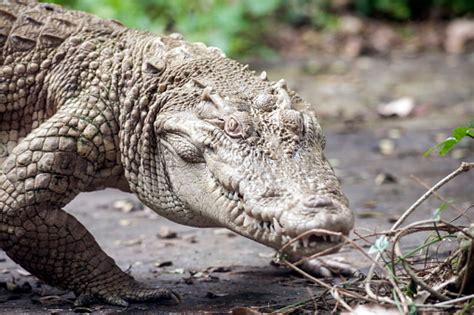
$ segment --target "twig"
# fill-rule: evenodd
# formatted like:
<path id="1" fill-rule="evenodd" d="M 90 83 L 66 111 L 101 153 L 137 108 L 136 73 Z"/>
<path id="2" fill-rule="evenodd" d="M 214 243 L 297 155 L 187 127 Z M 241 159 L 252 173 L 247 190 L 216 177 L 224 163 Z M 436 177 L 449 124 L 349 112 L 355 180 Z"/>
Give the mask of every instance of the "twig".
<path id="1" fill-rule="evenodd" d="M 448 301 L 449 299 L 448 297 L 440 293 L 431 287 L 418 277 L 416 274 L 407 263 L 405 259 L 401 259 L 402 263 L 402 265 L 405 270 L 410 276 L 412 280 L 425 290 L 427 291 L 437 298 L 442 301 Z M 401 257 L 403 257 L 403 253 L 402 253 L 399 245 L 396 241 L 395 250 L 396 254 Z"/>
<path id="2" fill-rule="evenodd" d="M 432 194 L 448 182 L 460 174 L 469 170 L 474 167 L 474 163 L 461 162 L 461 164 L 458 168 L 448 175 L 441 180 L 433 186 L 423 195 L 408 209 L 404 213 L 391 228 L 392 230 L 398 228 L 415 209 L 425 200 Z"/>
<path id="3" fill-rule="evenodd" d="M 449 301 L 446 301 L 434 304 L 432 306 L 436 307 L 441 306 L 445 306 L 458 303 L 458 302 L 462 302 L 467 300 L 472 299 L 474 298 L 474 294 L 469 295 L 465 296 L 459 298 L 453 299 Z"/>
<path id="4" fill-rule="evenodd" d="M 473 166 L 474 168 L 474 163 L 461 162 L 460 166 L 433 186 L 424 194 L 413 204 L 409 207 L 391 228 L 392 231 L 398 228 L 406 219 L 409 216 L 417 209 L 420 204 L 424 201 L 432 194 L 444 185 L 460 174 L 469 171 Z M 377 297 L 370 287 L 370 281 L 372 278 L 376 265 L 377 264 L 373 263 L 370 268 L 366 279 L 365 288 L 367 293 L 369 297 L 373 298 Z M 382 300 L 391 304 L 397 304 L 396 302 L 387 298 L 385 298 Z M 382 255 L 381 253 L 378 253 L 375 258 L 375 261 L 379 261 Z M 404 311 L 408 311 L 405 302 L 404 304 Z M 400 296 L 401 302 L 405 299 L 405 296 Z"/>
<path id="5" fill-rule="evenodd" d="M 458 207 L 456 205 L 449 201 L 445 198 L 438 192 L 433 192 L 433 195 L 436 197 L 441 201 L 442 201 L 449 206 L 459 212 L 461 216 L 464 216 L 465 215 L 465 211 Z M 430 189 L 430 186 L 421 179 L 414 175 L 410 175 L 411 178 L 426 189 Z"/>

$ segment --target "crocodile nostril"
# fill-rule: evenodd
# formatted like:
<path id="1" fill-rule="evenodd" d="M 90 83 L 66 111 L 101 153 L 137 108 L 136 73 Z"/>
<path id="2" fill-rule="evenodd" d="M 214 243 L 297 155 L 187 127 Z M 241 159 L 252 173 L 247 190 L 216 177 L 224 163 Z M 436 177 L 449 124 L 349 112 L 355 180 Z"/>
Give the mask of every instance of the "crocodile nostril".
<path id="1" fill-rule="evenodd" d="M 332 206 L 333 202 L 330 197 L 318 195 L 314 195 L 307 198 L 303 201 L 303 205 L 306 207 L 311 208 L 318 208 Z"/>

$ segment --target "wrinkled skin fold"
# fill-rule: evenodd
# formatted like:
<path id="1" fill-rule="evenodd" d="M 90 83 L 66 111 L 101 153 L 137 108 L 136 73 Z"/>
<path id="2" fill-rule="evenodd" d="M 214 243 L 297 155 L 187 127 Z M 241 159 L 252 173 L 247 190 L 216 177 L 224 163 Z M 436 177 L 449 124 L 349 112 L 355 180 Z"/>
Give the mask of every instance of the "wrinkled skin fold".
<path id="1" fill-rule="evenodd" d="M 325 140 L 318 122 L 308 104 L 287 88 L 285 81 L 273 82 L 262 80 L 243 67 L 225 59 L 218 59 L 212 63 L 231 63 L 245 80 L 238 82 L 231 81 L 213 82 L 213 72 L 189 80 L 185 85 L 187 98 L 190 90 L 196 91 L 188 102 L 193 106 L 186 111 L 177 111 L 174 102 L 183 102 L 178 88 L 174 97 L 169 98 L 154 123 L 157 142 L 157 151 L 164 156 L 164 171 L 168 174 L 173 191 L 183 208 L 183 217 L 177 218 L 171 214 L 170 219 L 189 225 L 226 227 L 240 234 L 278 250 L 291 239 L 312 229 L 323 229 L 348 235 L 353 225 L 353 215 L 342 192 L 337 178 L 324 153 Z M 325 250 L 337 244 L 341 238 L 314 233 L 287 247 L 285 252 L 294 260 Z M 167 212 L 155 207 L 156 211 L 166 216 Z M 240 96 L 235 90 L 249 92 Z"/>

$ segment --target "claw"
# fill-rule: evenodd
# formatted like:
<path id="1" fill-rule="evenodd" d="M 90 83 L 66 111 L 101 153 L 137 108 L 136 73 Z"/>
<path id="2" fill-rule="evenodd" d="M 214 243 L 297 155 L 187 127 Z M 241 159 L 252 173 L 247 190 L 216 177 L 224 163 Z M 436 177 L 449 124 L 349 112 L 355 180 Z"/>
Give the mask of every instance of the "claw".
<path id="1" fill-rule="evenodd" d="M 307 261 L 304 262 L 301 266 L 305 271 L 316 276 L 323 277 L 331 277 L 335 276 L 340 275 L 348 277 L 353 276 L 357 276 L 359 273 L 359 271 L 348 263 L 346 263 L 337 258 L 332 257 L 328 259 L 322 259 L 318 258 Z"/>
<path id="2" fill-rule="evenodd" d="M 182 299 L 181 295 L 179 295 L 179 294 L 175 292 L 170 290 L 171 299 L 177 304 L 179 304 L 180 303 Z"/>
<path id="3" fill-rule="evenodd" d="M 124 307 L 128 307 L 129 305 L 129 303 L 120 297 L 118 296 L 106 296 L 104 299 L 104 301 L 112 305 Z"/>
<path id="4" fill-rule="evenodd" d="M 89 294 L 80 294 L 76 299 L 74 303 L 74 306 L 77 307 L 86 306 L 92 304 L 96 299 L 93 295 Z"/>
<path id="5" fill-rule="evenodd" d="M 171 290 L 158 288 L 153 288 L 147 287 L 133 280 L 132 280 L 127 284 L 123 285 L 121 289 L 94 293 L 83 293 L 78 296 L 74 304 L 76 306 L 83 306 L 88 305 L 102 301 L 115 306 L 128 307 L 130 302 L 153 302 L 161 300 L 171 300 L 178 304 L 181 300 L 181 296 L 177 293 Z"/>

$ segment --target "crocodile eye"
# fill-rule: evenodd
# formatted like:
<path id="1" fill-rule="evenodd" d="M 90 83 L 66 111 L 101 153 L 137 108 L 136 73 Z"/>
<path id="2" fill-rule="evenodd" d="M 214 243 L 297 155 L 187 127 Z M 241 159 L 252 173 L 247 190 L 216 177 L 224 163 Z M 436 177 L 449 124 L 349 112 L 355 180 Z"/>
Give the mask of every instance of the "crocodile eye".
<path id="1" fill-rule="evenodd" d="M 229 136 L 234 137 L 238 137 L 242 135 L 242 132 L 240 123 L 234 117 L 230 117 L 225 123 L 224 130 Z"/>

